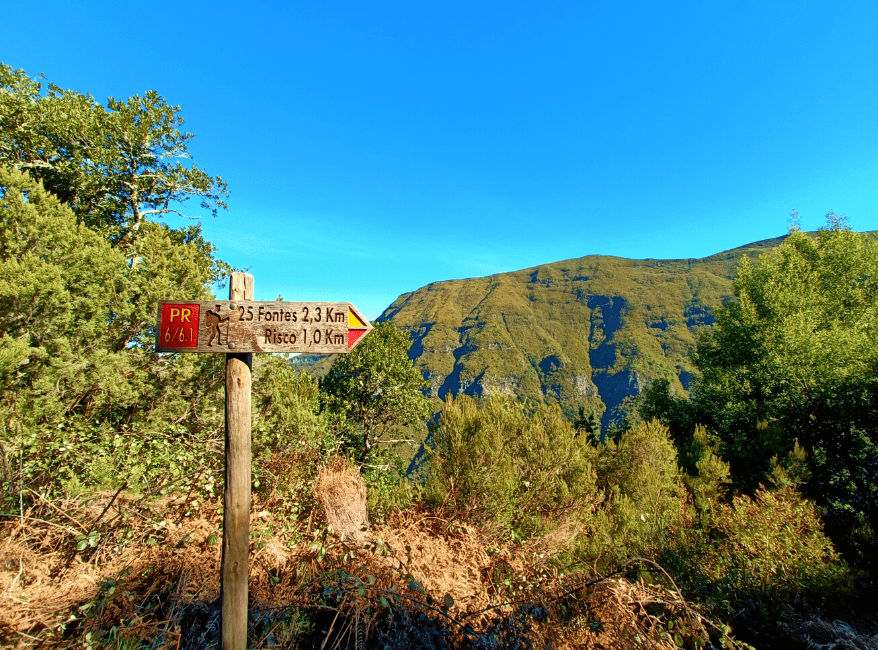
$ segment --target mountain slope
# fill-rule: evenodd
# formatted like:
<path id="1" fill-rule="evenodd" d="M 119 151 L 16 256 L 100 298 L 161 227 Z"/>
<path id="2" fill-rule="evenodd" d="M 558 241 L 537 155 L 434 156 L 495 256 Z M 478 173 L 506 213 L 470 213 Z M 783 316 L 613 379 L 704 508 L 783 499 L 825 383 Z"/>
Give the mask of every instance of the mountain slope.
<path id="1" fill-rule="evenodd" d="M 568 413 L 576 413 L 579 407 L 602 414 L 602 426 L 606 429 L 616 407 L 628 396 L 635 395 L 652 379 L 667 378 L 679 390 L 687 390 L 691 368 L 686 355 L 695 344 L 700 329 L 713 323 L 713 311 L 731 295 L 736 266 L 742 255 L 754 256 L 781 243 L 782 237 L 761 241 L 701 259 L 637 260 L 594 255 L 481 278 L 436 282 L 399 297 L 377 320 L 392 322 L 411 333 L 413 341 L 410 355 L 429 383 L 431 396 L 443 399 L 447 393 L 478 395 L 506 393 L 538 400 L 558 401 Z"/>

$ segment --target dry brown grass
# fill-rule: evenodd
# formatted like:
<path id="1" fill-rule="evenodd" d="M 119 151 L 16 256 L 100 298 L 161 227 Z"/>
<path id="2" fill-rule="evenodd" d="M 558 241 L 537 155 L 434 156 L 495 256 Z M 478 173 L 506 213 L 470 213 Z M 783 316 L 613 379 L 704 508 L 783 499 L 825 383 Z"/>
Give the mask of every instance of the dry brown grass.
<path id="1" fill-rule="evenodd" d="M 219 595 L 220 543 L 209 544 L 222 528 L 216 503 L 203 505 L 199 516 L 182 517 L 177 502 L 166 501 L 145 514 L 121 497 L 113 505 L 115 527 L 104 533 L 105 543 L 78 553 L 74 548 L 76 535 L 88 532 L 88 524 L 64 526 L 27 519 L 7 519 L 0 529 L 0 588 L 5 606 L 0 609 L 0 638 L 5 648 L 64 647 L 88 632 L 106 631 L 115 624 L 129 635 L 149 640 L 163 633 L 172 647 L 185 636 L 180 626 L 181 608 L 193 603 L 214 604 Z M 293 546 L 276 536 L 254 541 L 250 556 L 250 599 L 268 607 L 303 603 L 335 578 L 317 580 L 332 569 L 361 577 L 374 576 L 368 599 L 397 592 L 400 606 L 423 606 L 437 615 L 447 594 L 455 602 L 449 613 L 474 626 L 491 618 L 484 611 L 505 597 L 492 580 L 493 571 L 500 565 L 526 566 L 510 546 L 489 557 L 477 529 L 442 518 L 423 506 L 394 514 L 386 526 L 374 531 L 385 541 L 385 549 L 360 550 L 351 557 L 343 544 L 330 545 L 322 562 L 310 544 L 319 527 L 315 517 L 312 534 Z M 63 504 L 78 522 L 94 521 L 109 498 L 84 508 Z M 272 524 L 272 515 L 257 500 L 251 520 L 251 531 Z M 108 594 L 108 580 L 118 581 L 113 594 Z M 130 541 L 113 538 L 122 529 Z M 357 608 L 353 598 L 347 606 Z"/>
<path id="2" fill-rule="evenodd" d="M 109 579 L 126 578 L 117 591 L 137 589 L 132 597 L 113 597 L 106 605 L 100 616 L 108 621 L 121 617 L 136 621 L 138 611 L 158 591 L 163 590 L 170 575 L 177 574 L 176 592 L 181 600 L 216 598 L 220 545 L 207 546 L 207 538 L 218 530 L 214 509 L 207 517 L 173 519 L 177 508 L 165 508 L 163 519 L 151 518 L 119 498 L 116 503 L 120 516 L 115 529 L 110 529 L 96 547 L 80 552 L 75 551 L 76 534 L 88 533 L 89 527 L 62 528 L 38 521 L 17 518 L 5 522 L 0 533 L 0 590 L 5 605 L 0 610 L 0 639 L 11 647 L 30 647 L 36 638 L 46 638 L 66 623 L 68 628 L 75 628 L 82 615 L 79 608 L 94 600 Z M 79 521 L 93 521 L 101 509 L 95 506 L 78 509 L 68 508 Z M 131 537 L 124 547 L 113 533 L 120 532 Z M 132 518 L 122 527 L 122 512 Z"/>
<path id="3" fill-rule="evenodd" d="M 251 520 L 251 531 L 276 531 L 253 537 L 250 555 L 251 628 L 264 631 L 251 637 L 252 646 L 261 648 L 272 633 L 259 623 L 275 611 L 290 607 L 306 609 L 314 623 L 309 639 L 301 639 L 296 647 L 361 647 L 512 648 L 541 647 L 578 648 L 672 648 L 674 637 L 663 636 L 670 618 L 689 621 L 693 633 L 706 634 L 705 624 L 677 593 L 619 579 L 588 580 L 588 576 L 561 576 L 547 565 L 550 540 L 534 540 L 524 545 L 503 543 L 483 531 L 420 504 L 389 517 L 386 525 L 372 530 L 373 543 L 354 548 L 327 538 L 324 558 L 311 545 L 328 523 L 314 511 L 293 535 L 272 513 L 273 502 L 256 499 Z M 119 636 L 174 648 L 203 648 L 216 639 L 221 543 L 209 544 L 222 528 L 217 504 L 203 504 L 196 515 L 186 516 L 181 503 L 169 500 L 146 509 L 121 496 L 107 509 L 113 495 L 106 495 L 89 505 L 59 504 L 51 522 L 46 504 L 25 513 L 30 519 L 8 518 L 0 527 L 0 646 L 12 648 L 82 648 L 81 640 L 90 632 L 101 641 L 95 647 L 113 647 L 107 632 L 115 625 Z M 76 552 L 75 541 L 102 515 L 102 541 L 95 547 Z"/>
<path id="4" fill-rule="evenodd" d="M 687 605 L 679 594 L 658 586 L 632 582 L 622 579 L 609 578 L 597 582 L 581 596 L 574 607 L 579 612 L 568 625 L 560 627 L 556 647 L 596 649 L 603 648 L 642 648 L 648 650 L 674 650 L 679 647 L 675 641 L 675 631 L 680 640 L 691 644 L 694 636 L 708 643 L 712 632 L 716 637 L 714 626 Z M 671 623 L 675 629 L 667 629 Z"/>
<path id="5" fill-rule="evenodd" d="M 366 504 L 366 487 L 362 476 L 357 468 L 349 467 L 346 460 L 339 456 L 334 456 L 328 465 L 320 470 L 317 475 L 314 488 L 315 495 L 321 503 L 326 520 L 337 536 L 344 541 L 357 547 L 364 547 L 370 540 L 368 514 Z"/>
<path id="6" fill-rule="evenodd" d="M 492 563 L 475 529 L 464 524 L 454 523 L 435 515 L 429 508 L 414 507 L 394 514 L 389 519 L 388 524 L 380 533 L 406 571 L 412 575 L 427 592 L 438 598 L 443 598 L 446 593 L 452 595 L 458 607 L 465 611 L 471 611 L 489 605 L 490 582 L 488 577 Z"/>

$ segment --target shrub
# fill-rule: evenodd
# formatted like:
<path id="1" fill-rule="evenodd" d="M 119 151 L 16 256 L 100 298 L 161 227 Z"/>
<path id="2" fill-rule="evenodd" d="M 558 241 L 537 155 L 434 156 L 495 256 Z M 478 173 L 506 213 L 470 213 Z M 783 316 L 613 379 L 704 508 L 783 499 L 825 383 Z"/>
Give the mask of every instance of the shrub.
<path id="1" fill-rule="evenodd" d="M 753 498 L 744 495 L 734 497 L 732 503 L 720 506 L 713 535 L 716 541 L 700 557 L 698 563 L 706 578 L 717 586 L 719 606 L 729 612 L 740 609 L 743 603 L 756 602 L 764 613 L 775 611 L 801 597 L 813 603 L 828 602 L 851 591 L 854 576 L 848 566 L 841 561 L 831 542 L 824 534 L 817 508 L 792 488 L 786 487 L 774 492 L 759 490 Z"/>
<path id="2" fill-rule="evenodd" d="M 254 373 L 254 406 L 253 447 L 255 455 L 288 454 L 306 447 L 327 458 L 334 445 L 333 438 L 324 419 L 320 414 L 319 385 L 308 373 L 297 373 L 283 356 L 270 355 L 257 366 Z"/>
<path id="3" fill-rule="evenodd" d="M 527 537 L 545 532 L 569 518 L 591 513 L 600 499 L 594 468 L 598 452 L 583 435 L 578 437 L 558 406 L 529 406 L 505 397 L 492 397 L 480 403 L 464 395 L 444 402 L 437 424 L 432 429 L 436 447 L 432 452 L 427 497 L 481 524 L 493 524 L 515 536 Z"/>
<path id="4" fill-rule="evenodd" d="M 598 485 L 607 495 L 606 502 L 591 520 L 590 530 L 580 538 L 577 553 L 582 560 L 591 561 L 600 558 L 605 562 L 617 562 L 636 556 L 655 558 L 665 549 L 677 543 L 684 523 L 684 492 L 677 467 L 677 451 L 670 439 L 668 429 L 656 420 L 648 423 L 638 423 L 622 434 L 618 444 L 610 440 L 599 451 L 597 478 Z"/>
<path id="5" fill-rule="evenodd" d="M 684 473 L 683 480 L 692 498 L 698 513 L 704 518 L 709 518 L 714 511 L 715 507 L 723 497 L 729 484 L 730 470 L 728 464 L 721 459 L 717 453 L 718 444 L 710 442 L 707 429 L 699 424 L 695 429 L 692 443 L 690 447 L 690 455 L 694 463 L 694 474 Z"/>

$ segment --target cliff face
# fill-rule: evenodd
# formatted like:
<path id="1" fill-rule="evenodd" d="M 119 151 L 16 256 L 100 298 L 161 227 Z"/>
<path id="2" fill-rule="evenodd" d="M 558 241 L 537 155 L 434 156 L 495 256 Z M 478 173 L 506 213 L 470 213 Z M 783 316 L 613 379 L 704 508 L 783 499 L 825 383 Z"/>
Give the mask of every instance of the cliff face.
<path id="1" fill-rule="evenodd" d="M 590 256 L 487 277 L 437 282 L 399 297 L 380 317 L 410 332 L 414 343 L 409 354 L 428 382 L 430 395 L 442 399 L 449 393 L 482 396 L 501 393 L 560 403 L 567 412 L 575 414 L 580 407 L 601 414 L 604 429 L 625 397 L 636 395 L 649 381 L 666 377 L 679 392 L 688 390 L 691 370 L 687 355 L 695 345 L 700 330 L 714 323 L 713 311 L 732 295 L 734 271 L 742 255 L 755 255 L 782 242 L 780 238 L 759 242 L 706 258 L 679 260 L 634 260 L 602 256 Z"/>

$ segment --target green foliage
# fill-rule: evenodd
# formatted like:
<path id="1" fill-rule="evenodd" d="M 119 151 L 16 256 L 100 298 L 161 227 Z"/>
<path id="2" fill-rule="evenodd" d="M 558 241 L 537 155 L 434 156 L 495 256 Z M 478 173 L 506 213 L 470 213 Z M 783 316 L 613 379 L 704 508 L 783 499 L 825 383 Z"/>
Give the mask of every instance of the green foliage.
<path id="1" fill-rule="evenodd" d="M 219 179 L 206 180 L 195 167 L 183 168 L 178 161 L 188 155 L 178 113 L 154 93 L 99 107 L 90 97 L 32 81 L 24 73 L 0 64 L 0 396 L 0 484 L 7 499 L 37 490 L 46 495 L 116 489 L 126 482 L 132 492 L 157 493 L 194 476 L 202 477 L 202 489 L 210 491 L 216 466 L 209 442 L 221 428 L 222 360 L 208 355 L 156 355 L 152 350 L 158 299 L 207 299 L 211 284 L 228 271 L 196 226 L 175 230 L 147 219 L 172 211 L 190 195 L 213 201 L 221 189 Z"/>
<path id="2" fill-rule="evenodd" d="M 20 427 L 17 435 L 4 437 L 3 443 L 7 466 L 3 487 L 7 504 L 15 503 L 20 489 L 29 498 L 34 492 L 53 497 L 75 497 L 102 492 L 112 492 L 125 485 L 128 495 L 158 495 L 187 489 L 196 483 L 200 494 L 207 497 L 217 496 L 221 491 L 222 454 L 210 454 L 210 444 L 215 436 L 194 433 L 185 427 L 168 423 L 147 431 L 132 430 L 125 426 L 115 429 L 76 414 L 61 421 L 49 420 L 38 426 Z"/>
<path id="3" fill-rule="evenodd" d="M 39 399 L 27 409 L 55 413 L 67 403 L 84 399 L 81 390 L 73 388 L 83 368 L 75 366 L 82 350 L 92 350 L 103 358 L 113 342 L 109 307 L 116 295 L 125 291 L 125 266 L 123 257 L 97 234 L 78 224 L 71 211 L 24 174 L 0 167 L 0 312 L 3 370 L 0 380 L 7 399 L 14 399 L 18 388 L 33 388 L 34 399 Z"/>
<path id="4" fill-rule="evenodd" d="M 796 439 L 792 448 L 782 463 L 777 456 L 771 459 L 770 468 L 767 479 L 770 485 L 777 489 L 791 488 L 797 489 L 806 484 L 811 479 L 811 473 L 807 463 L 807 454 Z"/>
<path id="5" fill-rule="evenodd" d="M 695 460 L 695 472 L 691 474 L 683 473 L 683 480 L 693 499 L 694 504 L 699 514 L 708 516 L 713 513 L 714 508 L 723 498 L 728 486 L 730 471 L 729 467 L 717 453 L 718 445 L 710 440 L 707 429 L 699 424 L 695 429 L 691 454 Z"/>
<path id="6" fill-rule="evenodd" d="M 594 468 L 598 452 L 583 435 L 578 437 L 558 406 L 536 406 L 532 408 L 508 398 L 495 397 L 480 403 L 465 395 L 453 399 L 447 397 L 433 431 L 435 450 L 431 453 L 428 495 L 432 501 L 442 503 L 471 520 L 495 525 L 520 538 L 542 533 L 572 517 L 587 516 L 600 500 Z"/>
<path id="7" fill-rule="evenodd" d="M 264 643 L 268 647 L 293 648 L 300 647 L 301 639 L 314 631 L 316 625 L 307 611 L 297 606 L 291 606 L 286 609 L 279 609 L 265 616 L 260 617 L 257 624 L 248 630 L 248 636 L 255 641 L 252 647 L 261 647 Z"/>
<path id="8" fill-rule="evenodd" d="M 293 370 L 286 358 L 267 354 L 265 359 L 258 359 L 254 374 L 254 411 L 256 415 L 253 427 L 253 447 L 255 455 L 286 454 L 305 447 L 317 453 L 321 457 L 327 457 L 334 445 L 329 426 L 320 412 L 319 385 L 309 374 Z"/>
<path id="9" fill-rule="evenodd" d="M 106 108 L 95 102 L 91 96 L 29 79 L 24 71 L 0 64 L 0 163 L 27 171 L 74 211 L 79 220 L 117 242 L 130 247 L 146 220 L 170 213 L 182 214 L 183 204 L 193 197 L 201 198 L 201 208 L 215 215 L 218 208 L 225 208 L 226 184 L 218 177 L 212 177 L 194 165 L 184 166 L 191 157 L 188 147 L 192 134 L 179 131 L 183 124 L 179 107 L 170 106 L 155 90 L 123 100 L 108 98 Z"/>
<path id="10" fill-rule="evenodd" d="M 254 463 L 253 474 L 259 483 L 255 491 L 261 500 L 271 512 L 277 525 L 276 533 L 283 531 L 283 536 L 293 544 L 305 540 L 307 526 L 304 522 L 311 520 L 319 505 L 313 489 L 318 470 L 325 461 L 325 456 L 315 449 L 307 446 L 295 446 L 288 451 L 271 453 L 260 458 Z"/>
<path id="11" fill-rule="evenodd" d="M 819 515 L 814 505 L 789 487 L 773 492 L 759 490 L 753 498 L 744 495 L 735 497 L 731 504 L 721 506 L 716 529 L 711 533 L 715 541 L 698 558 L 698 571 L 717 588 L 717 606 L 727 614 L 737 611 L 749 601 L 755 601 L 763 613 L 775 615 L 798 598 L 804 598 L 815 604 L 825 603 L 850 594 L 855 576 L 839 558 L 830 541 L 823 533 Z"/>
<path id="12" fill-rule="evenodd" d="M 717 329 L 700 340 L 694 362 L 701 372 L 694 388 L 699 419 L 721 435 L 723 457 L 729 461 L 737 485 L 750 491 L 763 480 L 774 456 L 785 457 L 797 439 L 807 454 L 812 477 L 805 489 L 821 503 L 874 520 L 878 512 L 878 450 L 875 439 L 875 424 L 878 420 L 878 242 L 873 236 L 850 232 L 839 217 L 830 212 L 828 226 L 813 237 L 795 230 L 772 255 L 763 255 L 755 266 L 743 258 L 735 285 L 736 300 L 717 314 Z"/>
<path id="13" fill-rule="evenodd" d="M 591 411 L 588 416 L 586 416 L 584 407 L 580 406 L 577 417 L 573 420 L 572 426 L 578 435 L 583 435 L 595 446 L 600 445 L 601 437 L 600 422 L 595 412 Z"/>
<path id="14" fill-rule="evenodd" d="M 729 467 L 717 453 L 717 443 L 703 426 L 696 427 L 690 451 L 696 468 L 694 474 L 678 473 L 676 452 L 666 427 L 655 421 L 635 424 L 616 444 L 611 441 L 602 448 L 597 464 L 598 486 L 608 493 L 607 499 L 589 520 L 587 530 L 578 540 L 571 554 L 587 565 L 614 564 L 636 556 L 659 560 L 680 584 L 710 595 L 705 604 L 725 618 L 747 607 L 759 609 L 760 616 L 774 616 L 799 598 L 817 607 L 851 595 L 856 574 L 844 563 L 823 531 L 819 510 L 787 483 L 773 491 L 759 490 L 754 498 L 742 495 L 727 503 Z M 804 454 L 798 446 L 783 464 L 777 462 L 777 478 L 802 477 Z M 688 506 L 691 497 L 697 516 L 693 516 Z"/>
<path id="15" fill-rule="evenodd" d="M 399 330 L 392 323 L 379 323 L 359 346 L 351 352 L 338 358 L 320 384 L 324 410 L 337 432 L 343 452 L 351 455 L 361 463 L 367 460 L 385 435 L 424 421 L 430 413 L 429 401 L 422 394 L 425 384 L 420 374 L 413 366 L 408 354 L 411 344 L 408 334 Z"/>
<path id="16" fill-rule="evenodd" d="M 167 227 L 147 223 L 140 244 L 142 256 L 133 266 L 101 236 L 79 223 L 67 207 L 23 173 L 0 167 L 0 370 L 3 465 L 5 490 L 13 489 L 12 474 L 17 470 L 17 486 L 51 484 L 70 493 L 86 489 L 113 489 L 128 479 L 133 490 L 146 489 L 160 477 L 177 477 L 195 469 L 204 459 L 186 446 L 220 425 L 215 410 L 223 372 L 214 358 L 163 358 L 148 350 L 158 297 L 205 296 L 210 266 L 190 261 L 199 242 L 177 243 Z"/>
<path id="17" fill-rule="evenodd" d="M 255 470 L 265 483 L 260 485 L 260 493 L 277 497 L 272 509 L 296 520 L 306 508 L 314 507 L 312 491 L 316 468 L 327 462 L 340 445 L 344 448 L 346 439 L 338 439 L 339 415 L 321 410 L 321 400 L 328 400 L 316 381 L 307 373 L 294 371 L 287 359 L 273 355 L 261 359 L 254 372 L 254 411 L 253 442 L 254 456 L 261 458 L 261 465 Z M 380 521 L 393 509 L 406 507 L 411 504 L 415 489 L 406 478 L 406 466 L 393 450 L 375 446 L 361 470 L 367 487 L 367 506 L 373 520 Z M 339 403 L 344 400 L 344 395 L 336 395 Z"/>
<path id="18" fill-rule="evenodd" d="M 367 488 L 367 508 L 373 522 L 383 522 L 391 511 L 408 508 L 421 492 L 420 487 L 408 479 L 406 475 L 407 466 L 400 457 L 393 450 L 386 448 L 379 448 L 374 451 L 370 457 L 370 464 L 362 468 L 363 478 Z"/>
<path id="19" fill-rule="evenodd" d="M 637 399 L 636 406 L 637 413 L 643 421 L 659 420 L 668 428 L 675 445 L 680 452 L 679 463 L 682 470 L 695 474 L 699 447 L 692 437 L 697 425 L 697 413 L 688 395 L 676 395 L 668 379 L 657 379 L 641 392 Z"/>
<path id="20" fill-rule="evenodd" d="M 610 440 L 601 448 L 597 464 L 597 484 L 607 495 L 607 501 L 592 523 L 592 527 L 580 542 L 587 544 L 578 552 L 585 557 L 601 557 L 615 562 L 637 556 L 653 558 L 670 545 L 680 533 L 683 522 L 683 491 L 677 466 L 677 454 L 666 427 L 656 421 L 647 423 L 638 423 L 622 435 L 618 444 Z"/>

